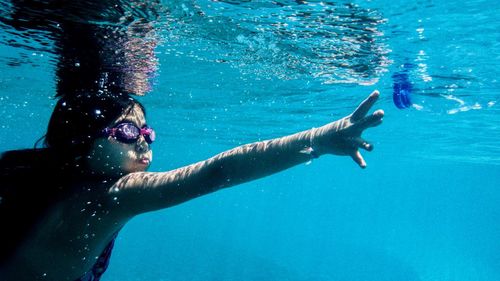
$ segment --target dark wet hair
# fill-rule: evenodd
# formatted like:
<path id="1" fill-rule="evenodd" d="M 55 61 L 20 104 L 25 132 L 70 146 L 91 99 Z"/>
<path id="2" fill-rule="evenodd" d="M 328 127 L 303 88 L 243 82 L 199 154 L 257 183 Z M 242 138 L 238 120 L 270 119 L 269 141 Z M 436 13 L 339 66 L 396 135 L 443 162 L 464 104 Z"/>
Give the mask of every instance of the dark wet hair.
<path id="1" fill-rule="evenodd" d="M 133 105 L 137 105 L 145 112 L 143 105 L 138 101 L 128 95 L 122 94 L 113 95 L 81 94 L 73 96 L 60 98 L 55 107 L 49 122 L 46 134 L 43 138 L 45 147 L 29 149 L 9 151 L 3 153 L 0 158 L 0 168 L 2 176 L 15 172 L 24 173 L 42 170 L 50 173 L 65 174 L 69 177 L 76 176 L 73 172 L 77 171 L 81 174 L 85 172 L 85 164 L 84 157 L 88 154 L 94 140 L 102 136 L 102 130 L 113 123 L 116 119 L 128 110 L 132 110 Z"/>
<path id="2" fill-rule="evenodd" d="M 86 155 L 95 139 L 101 136 L 102 130 L 108 126 L 127 110 L 131 110 L 134 105 L 139 105 L 145 114 L 145 109 L 139 101 L 125 94 L 111 95 L 80 94 L 75 96 L 60 98 L 55 107 L 49 122 L 47 131 L 44 142 L 45 146 L 54 150 L 69 153 L 71 157 L 76 157 Z"/>

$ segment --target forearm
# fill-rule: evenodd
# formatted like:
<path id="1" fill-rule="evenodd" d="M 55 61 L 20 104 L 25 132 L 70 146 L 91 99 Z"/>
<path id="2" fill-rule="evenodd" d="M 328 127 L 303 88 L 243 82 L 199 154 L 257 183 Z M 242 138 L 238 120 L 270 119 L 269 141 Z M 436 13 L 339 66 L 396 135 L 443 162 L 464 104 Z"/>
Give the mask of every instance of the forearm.
<path id="1" fill-rule="evenodd" d="M 217 155 L 212 158 L 213 164 L 218 171 L 219 182 L 216 188 L 224 188 L 267 176 L 284 170 L 294 166 L 311 160 L 312 155 L 308 153 L 311 145 L 311 135 L 314 130 L 308 130 L 299 133 L 279 138 L 243 145 Z"/>

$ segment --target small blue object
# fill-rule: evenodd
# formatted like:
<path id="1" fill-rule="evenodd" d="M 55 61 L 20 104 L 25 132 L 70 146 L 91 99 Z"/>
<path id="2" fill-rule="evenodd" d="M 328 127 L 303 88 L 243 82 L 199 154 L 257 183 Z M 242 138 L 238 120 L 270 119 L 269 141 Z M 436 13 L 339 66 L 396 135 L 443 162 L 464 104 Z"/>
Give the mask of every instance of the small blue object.
<path id="1" fill-rule="evenodd" d="M 393 101 L 397 108 L 402 109 L 408 108 L 412 105 L 411 98 L 412 86 L 409 80 L 408 70 L 414 66 L 410 64 L 403 64 L 403 70 L 392 75 L 393 81 Z"/>

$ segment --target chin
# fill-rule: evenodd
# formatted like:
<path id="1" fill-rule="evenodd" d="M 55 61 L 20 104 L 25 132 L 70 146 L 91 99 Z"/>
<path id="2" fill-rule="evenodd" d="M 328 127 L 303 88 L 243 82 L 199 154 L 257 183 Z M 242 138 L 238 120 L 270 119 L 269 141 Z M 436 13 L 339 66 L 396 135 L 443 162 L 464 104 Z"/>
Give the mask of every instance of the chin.
<path id="1" fill-rule="evenodd" d="M 132 168 L 131 166 L 130 172 L 143 172 L 147 170 L 149 168 L 150 164 L 136 164 L 135 166 L 134 164 Z"/>

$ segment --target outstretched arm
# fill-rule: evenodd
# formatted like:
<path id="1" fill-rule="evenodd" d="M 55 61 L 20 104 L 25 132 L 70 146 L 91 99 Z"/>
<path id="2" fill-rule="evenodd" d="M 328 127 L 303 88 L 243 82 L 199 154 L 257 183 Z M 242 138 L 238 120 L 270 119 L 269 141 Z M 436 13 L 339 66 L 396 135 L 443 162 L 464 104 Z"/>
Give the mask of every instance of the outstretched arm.
<path id="1" fill-rule="evenodd" d="M 169 207 L 211 192 L 266 176 L 289 168 L 325 154 L 348 155 L 363 168 L 367 166 L 359 151 L 360 148 L 369 151 L 373 149 L 372 145 L 361 138 L 362 133 L 365 129 L 381 124 L 384 113 L 381 109 L 367 116 L 369 110 L 378 98 L 379 94 L 376 90 L 365 100 L 358 107 L 353 113 L 346 117 L 318 128 L 315 128 L 280 138 L 243 145 L 219 154 L 209 159 L 171 171 L 159 173 L 148 172 L 132 173 L 119 180 L 109 191 L 120 200 L 130 215 Z"/>

